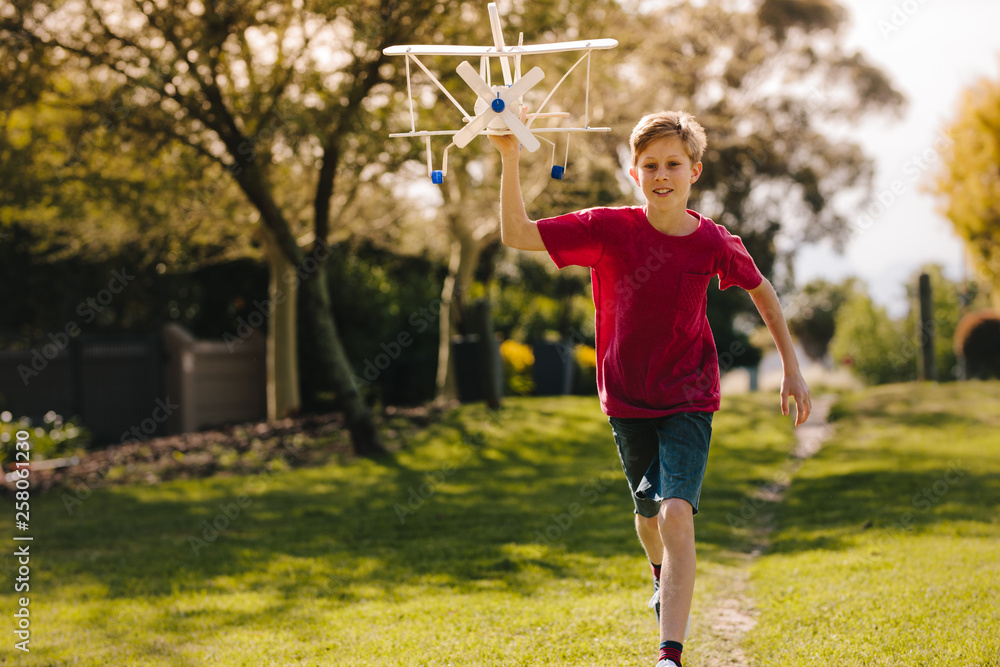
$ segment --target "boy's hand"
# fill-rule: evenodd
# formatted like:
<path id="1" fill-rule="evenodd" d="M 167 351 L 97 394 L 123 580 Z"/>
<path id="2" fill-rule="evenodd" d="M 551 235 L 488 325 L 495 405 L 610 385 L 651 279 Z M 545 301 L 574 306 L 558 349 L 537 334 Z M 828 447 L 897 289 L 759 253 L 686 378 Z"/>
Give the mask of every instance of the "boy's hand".
<path id="1" fill-rule="evenodd" d="M 490 134 L 488 137 L 490 141 L 499 151 L 501 156 L 505 158 L 512 155 L 518 155 L 520 148 L 520 141 L 514 134 L 502 135 L 496 135 Z"/>
<path id="2" fill-rule="evenodd" d="M 811 411 L 811 401 L 809 389 L 799 370 L 792 373 L 785 372 L 781 386 L 781 402 L 782 414 L 787 416 L 789 412 L 789 396 L 794 397 L 796 408 L 795 427 L 799 426 L 806 421 Z"/>

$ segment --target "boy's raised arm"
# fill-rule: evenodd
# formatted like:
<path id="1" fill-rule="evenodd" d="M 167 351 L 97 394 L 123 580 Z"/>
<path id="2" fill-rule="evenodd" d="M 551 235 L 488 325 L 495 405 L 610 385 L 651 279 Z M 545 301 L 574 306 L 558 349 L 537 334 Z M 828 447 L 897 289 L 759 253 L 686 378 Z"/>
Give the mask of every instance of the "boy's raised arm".
<path id="1" fill-rule="evenodd" d="M 760 285 L 749 292 L 754 302 L 775 342 L 782 361 L 784 375 L 781 387 L 781 402 L 782 414 L 787 415 L 789 411 L 789 396 L 794 397 L 796 406 L 796 427 L 805 422 L 811 411 L 811 401 L 809 389 L 801 373 L 791 337 L 774 288 L 768 280 L 764 279 Z"/>
<path id="2" fill-rule="evenodd" d="M 546 250 L 536 223 L 528 218 L 523 201 L 519 179 L 519 140 L 512 135 L 489 135 L 490 140 L 500 152 L 502 163 L 501 188 L 501 241 L 509 247 L 522 250 Z"/>

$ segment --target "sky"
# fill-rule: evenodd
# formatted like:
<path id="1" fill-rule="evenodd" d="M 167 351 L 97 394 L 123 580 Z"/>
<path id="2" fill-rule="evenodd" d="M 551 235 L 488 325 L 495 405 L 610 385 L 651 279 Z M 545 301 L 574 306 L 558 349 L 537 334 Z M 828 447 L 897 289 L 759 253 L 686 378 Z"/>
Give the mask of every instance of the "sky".
<path id="1" fill-rule="evenodd" d="M 868 156 L 875 160 L 874 195 L 881 202 L 871 201 L 852 218 L 852 234 L 842 256 L 824 244 L 801 247 L 795 261 L 796 281 L 800 286 L 814 279 L 838 280 L 856 275 L 865 281 L 874 300 L 887 308 L 892 316 L 902 316 L 908 309 L 904 284 L 926 263 L 943 264 L 947 276 L 956 280 L 968 275 L 963 245 L 940 210 L 941 200 L 926 191 L 940 165 L 940 150 L 946 145 L 941 133 L 956 116 L 962 92 L 984 76 L 995 80 L 1000 76 L 1000 1 L 990 0 L 840 0 L 852 15 L 845 36 L 846 45 L 860 51 L 887 73 L 895 86 L 909 101 L 901 118 L 875 117 L 862 121 L 854 134 Z"/>

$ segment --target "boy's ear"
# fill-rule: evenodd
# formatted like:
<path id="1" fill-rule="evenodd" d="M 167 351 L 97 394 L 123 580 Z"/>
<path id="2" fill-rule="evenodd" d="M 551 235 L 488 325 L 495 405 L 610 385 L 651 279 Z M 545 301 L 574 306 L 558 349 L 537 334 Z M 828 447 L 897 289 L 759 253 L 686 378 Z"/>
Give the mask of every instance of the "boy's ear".
<path id="1" fill-rule="evenodd" d="M 639 185 L 639 179 L 635 167 L 631 167 L 629 171 L 630 176 L 631 176 L 637 185 Z"/>
<path id="2" fill-rule="evenodd" d="M 700 177 L 703 170 L 703 164 L 699 161 L 692 167 L 692 171 L 691 184 L 695 183 Z"/>

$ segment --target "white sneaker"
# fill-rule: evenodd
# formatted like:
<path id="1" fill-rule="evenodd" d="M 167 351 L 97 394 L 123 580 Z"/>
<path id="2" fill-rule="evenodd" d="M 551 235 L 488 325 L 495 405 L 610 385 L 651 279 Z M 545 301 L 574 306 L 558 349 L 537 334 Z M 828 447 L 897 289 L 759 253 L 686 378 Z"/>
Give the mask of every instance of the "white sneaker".
<path id="1" fill-rule="evenodd" d="M 657 663 L 656 667 L 679 667 L 674 661 L 667 659 L 663 659 Z"/>

